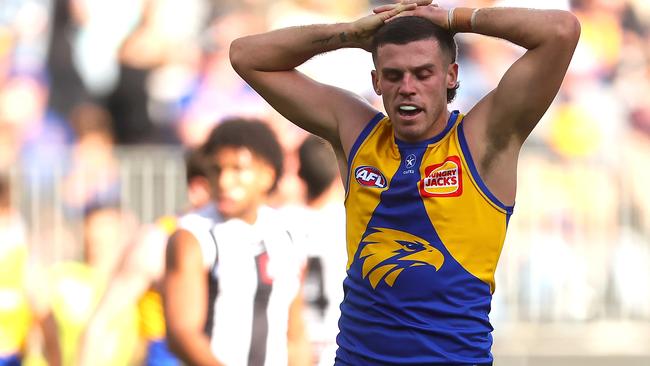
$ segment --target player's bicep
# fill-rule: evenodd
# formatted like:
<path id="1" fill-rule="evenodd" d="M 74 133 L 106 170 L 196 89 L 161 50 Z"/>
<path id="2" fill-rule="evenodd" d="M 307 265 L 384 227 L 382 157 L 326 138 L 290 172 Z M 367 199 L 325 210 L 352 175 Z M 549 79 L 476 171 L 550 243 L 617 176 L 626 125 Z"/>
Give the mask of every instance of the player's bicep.
<path id="1" fill-rule="evenodd" d="M 187 332 L 202 332 L 206 318 L 207 294 L 207 274 L 203 264 L 201 249 L 197 240 L 192 234 L 184 230 L 178 230 L 169 240 L 166 253 L 166 265 L 163 283 L 164 311 L 169 334 L 177 337 Z"/>
<path id="2" fill-rule="evenodd" d="M 551 104 L 558 92 L 568 68 L 575 47 L 575 43 L 569 39 L 565 40 L 560 35 L 554 41 L 548 42 L 536 48 L 529 50 L 508 69 L 495 90 L 487 98 L 489 105 L 488 128 L 500 129 L 502 133 L 510 133 L 521 144 L 528 136 Z"/>
<path id="3" fill-rule="evenodd" d="M 362 124 L 370 119 L 376 113 L 367 101 L 350 92 L 343 89 L 320 83 L 295 70 L 285 71 L 267 72 L 251 71 L 254 75 L 247 78 L 251 86 L 272 106 L 287 119 L 302 128 L 331 142 L 345 142 L 359 133 L 362 128 Z"/>

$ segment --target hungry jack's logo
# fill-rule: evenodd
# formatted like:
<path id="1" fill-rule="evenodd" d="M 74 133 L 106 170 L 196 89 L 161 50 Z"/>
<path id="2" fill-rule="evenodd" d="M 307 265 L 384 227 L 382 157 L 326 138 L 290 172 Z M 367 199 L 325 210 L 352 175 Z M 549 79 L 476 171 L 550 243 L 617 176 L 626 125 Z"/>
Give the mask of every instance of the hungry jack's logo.
<path id="1" fill-rule="evenodd" d="M 462 195 L 462 170 L 459 156 L 449 156 L 443 163 L 427 166 L 424 172 L 424 176 L 419 183 L 420 192 L 423 197 L 454 197 Z"/>

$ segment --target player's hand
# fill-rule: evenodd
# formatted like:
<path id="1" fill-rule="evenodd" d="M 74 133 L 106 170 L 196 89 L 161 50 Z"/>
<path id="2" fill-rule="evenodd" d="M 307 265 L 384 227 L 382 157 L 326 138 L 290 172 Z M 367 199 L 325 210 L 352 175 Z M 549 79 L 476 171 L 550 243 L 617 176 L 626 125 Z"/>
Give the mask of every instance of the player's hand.
<path id="1" fill-rule="evenodd" d="M 404 0 L 395 4 L 385 5 L 374 9 L 374 13 L 351 23 L 352 31 L 350 35 L 352 41 L 356 42 L 360 48 L 370 51 L 372 39 L 376 31 L 390 19 L 402 13 L 415 10 L 419 5 L 425 3 L 430 4 L 432 0 Z"/>
<path id="2" fill-rule="evenodd" d="M 390 11 L 400 6 L 412 5 L 415 4 L 417 8 L 417 6 L 439 6 L 436 4 L 432 4 L 432 0 L 400 0 L 402 1 L 397 1 L 393 4 L 382 5 L 373 9 L 373 13 L 377 14 Z"/>
<path id="3" fill-rule="evenodd" d="M 414 3 L 418 5 L 415 8 L 402 11 L 390 17 L 386 20 L 387 22 L 395 18 L 405 16 L 417 16 L 425 18 L 438 25 L 446 29 L 449 29 L 448 18 L 448 9 L 442 8 L 436 4 L 432 4 L 430 0 L 421 0 L 417 1 L 411 0 L 406 0 L 401 3 Z M 387 11 L 400 4 L 391 4 L 389 5 L 384 5 L 376 8 L 373 10 L 376 14 Z"/>

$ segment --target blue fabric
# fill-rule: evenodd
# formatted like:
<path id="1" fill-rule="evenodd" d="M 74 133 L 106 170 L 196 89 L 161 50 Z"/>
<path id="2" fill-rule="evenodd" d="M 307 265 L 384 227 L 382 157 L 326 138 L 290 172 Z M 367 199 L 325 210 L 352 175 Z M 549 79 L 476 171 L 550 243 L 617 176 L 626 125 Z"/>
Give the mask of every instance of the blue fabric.
<path id="1" fill-rule="evenodd" d="M 146 366 L 179 366 L 182 364 L 171 351 L 168 346 L 166 340 L 163 339 L 161 340 L 150 341 L 147 348 L 147 355 L 145 363 Z"/>
<path id="2" fill-rule="evenodd" d="M 22 362 L 21 358 L 17 355 L 9 355 L 11 356 L 6 356 L 0 357 L 0 366 L 21 366 Z"/>

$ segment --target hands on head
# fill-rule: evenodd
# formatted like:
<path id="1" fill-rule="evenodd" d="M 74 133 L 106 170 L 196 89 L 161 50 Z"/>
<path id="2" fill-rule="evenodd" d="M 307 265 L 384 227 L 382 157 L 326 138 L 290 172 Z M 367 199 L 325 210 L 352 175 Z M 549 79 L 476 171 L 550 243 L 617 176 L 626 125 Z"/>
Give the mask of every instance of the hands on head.
<path id="1" fill-rule="evenodd" d="M 448 10 L 441 8 L 430 0 L 403 0 L 392 4 L 383 5 L 373 9 L 373 14 L 367 16 L 357 20 L 353 24 L 355 31 L 351 34 L 360 44 L 363 49 L 369 50 L 373 35 L 383 24 L 390 21 L 395 18 L 405 16 L 418 16 L 426 18 L 434 23 L 446 28 L 448 28 Z"/>
<path id="2" fill-rule="evenodd" d="M 437 4 L 433 3 L 429 0 L 402 0 L 400 3 L 384 5 L 372 9 L 375 14 L 386 14 L 386 22 L 392 20 L 393 18 L 405 16 L 419 16 L 424 17 L 441 26 L 447 26 L 447 21 L 448 9 L 442 8 Z"/>

